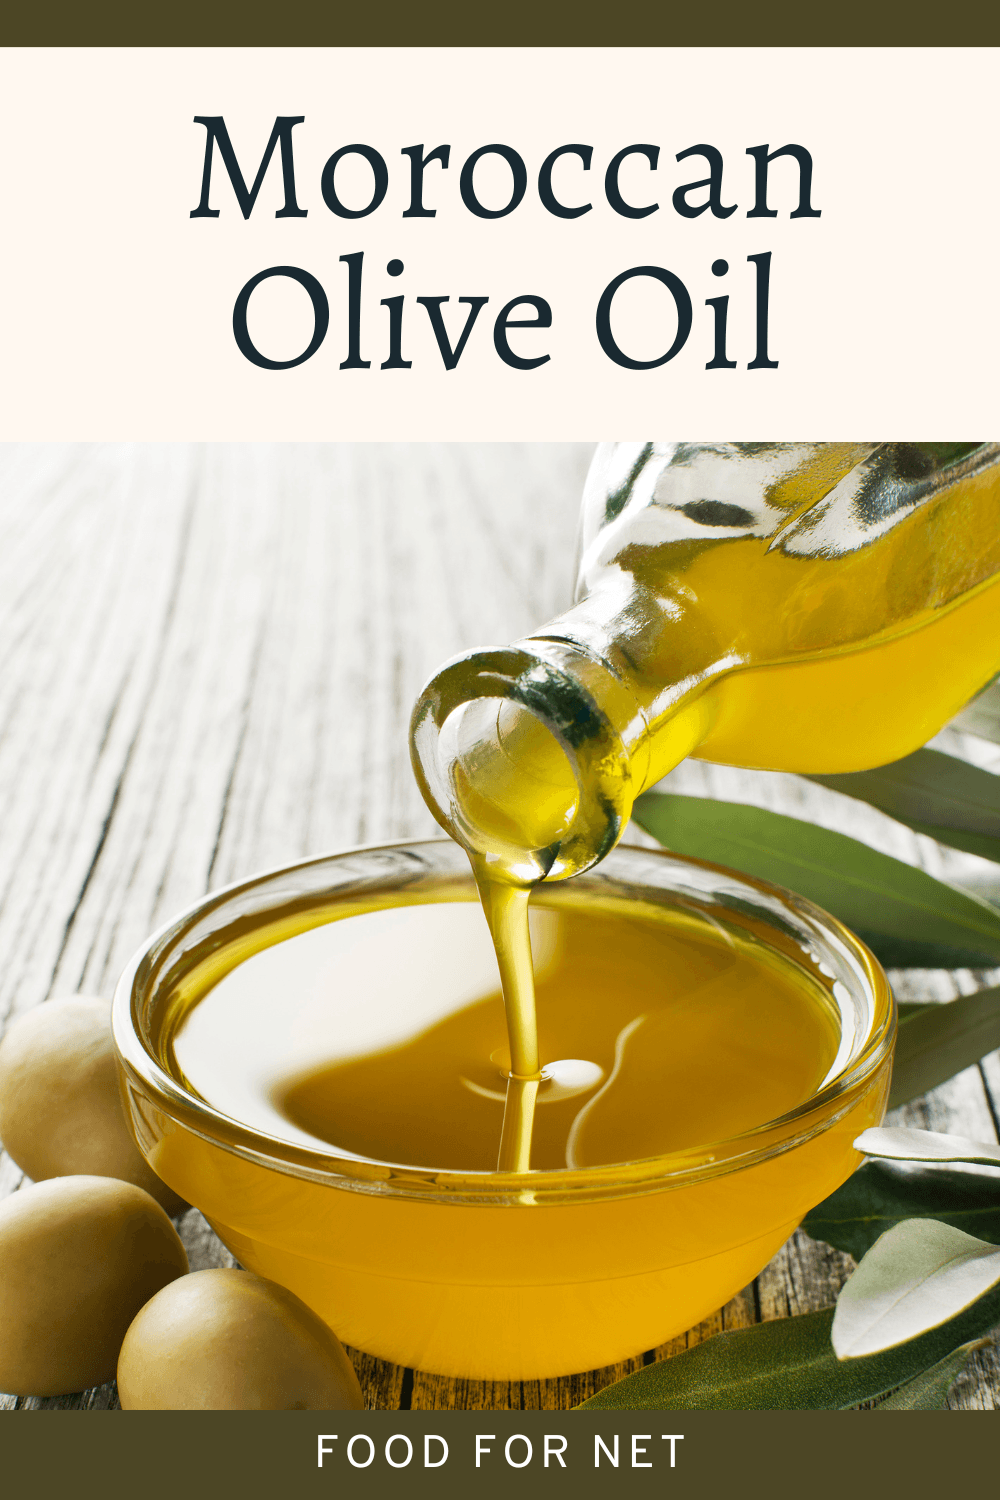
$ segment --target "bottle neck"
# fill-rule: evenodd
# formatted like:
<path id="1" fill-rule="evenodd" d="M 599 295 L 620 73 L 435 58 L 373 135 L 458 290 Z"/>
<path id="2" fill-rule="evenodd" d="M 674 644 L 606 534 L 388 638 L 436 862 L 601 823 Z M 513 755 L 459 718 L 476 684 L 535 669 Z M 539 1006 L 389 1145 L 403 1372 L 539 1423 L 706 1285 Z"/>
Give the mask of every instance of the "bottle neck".
<path id="1" fill-rule="evenodd" d="M 576 874 L 604 856 L 621 835 L 646 772 L 646 721 L 629 690 L 599 659 L 563 642 L 532 637 L 499 649 L 473 652 L 448 662 L 430 681 L 417 700 L 411 726 L 411 754 L 419 786 L 436 820 L 499 877 L 521 884 Z"/>

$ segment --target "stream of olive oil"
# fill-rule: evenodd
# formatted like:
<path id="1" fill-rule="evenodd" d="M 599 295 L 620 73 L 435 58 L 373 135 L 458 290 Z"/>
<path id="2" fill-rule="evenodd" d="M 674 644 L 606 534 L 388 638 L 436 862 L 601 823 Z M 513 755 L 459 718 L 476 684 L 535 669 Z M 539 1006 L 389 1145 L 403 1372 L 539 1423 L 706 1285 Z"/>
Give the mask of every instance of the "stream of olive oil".
<path id="1" fill-rule="evenodd" d="M 492 878 L 481 860 L 473 859 L 473 868 L 483 910 L 496 952 L 505 1010 L 510 1064 L 497 1166 L 498 1171 L 525 1172 L 530 1169 L 533 1124 L 539 1084 L 542 1080 L 533 967 L 528 916 L 530 888 Z"/>
<path id="2" fill-rule="evenodd" d="M 466 844 L 484 916 L 494 945 L 505 1010 L 510 1067 L 496 1170 L 522 1172 L 529 1171 L 534 1120 L 544 1061 L 540 1054 L 528 909 L 533 886 L 514 876 L 512 868 L 529 849 L 544 862 L 544 849 L 557 847 L 576 810 L 578 790 L 570 763 L 555 737 L 535 716 L 504 700 L 482 699 L 463 710 L 454 731 L 449 775 L 453 789 L 455 814 L 475 827 L 480 852 Z"/>

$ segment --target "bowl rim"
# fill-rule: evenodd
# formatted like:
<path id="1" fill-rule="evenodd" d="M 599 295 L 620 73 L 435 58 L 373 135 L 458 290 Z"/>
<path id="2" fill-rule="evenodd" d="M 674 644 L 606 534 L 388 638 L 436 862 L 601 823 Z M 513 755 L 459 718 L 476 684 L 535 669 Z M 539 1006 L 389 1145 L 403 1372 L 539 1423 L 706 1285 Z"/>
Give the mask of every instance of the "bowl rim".
<path id="1" fill-rule="evenodd" d="M 861 939 L 830 913 L 791 890 L 728 867 L 661 848 L 621 841 L 602 864 L 570 882 L 577 890 L 601 873 L 618 852 L 639 854 L 654 861 L 700 869 L 736 881 L 791 909 L 794 915 L 846 949 L 869 987 L 873 1021 L 859 1051 L 809 1098 L 780 1116 L 725 1139 L 671 1153 L 594 1167 L 536 1170 L 521 1174 L 430 1168 L 344 1156 L 333 1148 L 311 1147 L 274 1136 L 222 1113 L 167 1072 L 146 1042 L 138 1018 L 140 973 L 149 956 L 182 938 L 193 922 L 228 904 L 234 896 L 302 870 L 359 855 L 387 852 L 449 850 L 465 859 L 465 851 L 450 838 L 441 837 L 347 846 L 256 872 L 198 898 L 157 929 L 130 958 L 117 985 L 112 1004 L 112 1032 L 127 1099 L 134 1094 L 208 1144 L 280 1173 L 344 1190 L 458 1203 L 567 1203 L 635 1195 L 689 1185 L 760 1163 L 806 1143 L 846 1115 L 893 1052 L 897 1021 L 896 1000 L 881 965 Z"/>

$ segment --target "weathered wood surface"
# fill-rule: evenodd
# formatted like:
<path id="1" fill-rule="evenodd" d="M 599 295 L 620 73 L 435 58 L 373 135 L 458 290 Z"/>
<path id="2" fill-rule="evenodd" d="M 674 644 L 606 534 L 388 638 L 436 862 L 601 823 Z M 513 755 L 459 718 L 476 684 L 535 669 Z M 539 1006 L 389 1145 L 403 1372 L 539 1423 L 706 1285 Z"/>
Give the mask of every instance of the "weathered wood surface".
<path id="1" fill-rule="evenodd" d="M 78 991 L 108 994 L 131 951 L 173 912 L 210 889 L 260 868 L 346 845 L 436 832 L 411 778 L 405 736 L 411 702 L 423 679 L 446 657 L 465 647 L 506 641 L 548 619 L 569 601 L 578 499 L 590 450 L 577 446 L 52 446 L 0 448 L 0 1016 L 10 1017 L 51 997 Z M 760 803 L 853 833 L 888 851 L 975 885 L 991 873 L 984 862 L 948 853 L 869 809 L 798 779 L 687 763 L 669 778 L 675 789 Z M 449 1380 L 356 1356 L 372 1407 L 567 1408 L 642 1361 L 559 1381 L 506 1385 Z M 720 1330 L 829 1305 L 852 1266 L 849 1259 L 798 1234 L 755 1281 L 720 1313 L 658 1353 L 673 1353 Z M 1000 1107 L 1000 1061 L 995 1055 L 900 1114 L 910 1123 L 992 1140 Z M 950 1399 L 955 1408 L 1000 1406 L 1000 1360 L 990 1349 L 977 1354 Z M 900 998 L 947 998 L 985 982 L 984 974 L 911 973 L 897 977 Z M 180 1224 L 194 1267 L 232 1262 L 194 1210 Z M 59 1399 L 0 1398 L 7 1408 L 114 1406 L 114 1386 Z M 1000 752 L 952 735 L 950 746 L 995 768 Z M 0 1197 L 21 1187 L 20 1171 L 0 1158 Z"/>

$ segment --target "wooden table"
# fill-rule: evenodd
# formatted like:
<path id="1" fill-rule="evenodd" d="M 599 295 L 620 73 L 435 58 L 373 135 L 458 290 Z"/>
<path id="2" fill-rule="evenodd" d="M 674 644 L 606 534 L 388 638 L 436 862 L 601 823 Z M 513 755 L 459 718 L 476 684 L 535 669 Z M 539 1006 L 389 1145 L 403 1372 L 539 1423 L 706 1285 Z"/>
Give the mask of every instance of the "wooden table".
<path id="1" fill-rule="evenodd" d="M 569 602 L 578 501 L 590 451 L 585 445 L 27 446 L 0 448 L 0 810 L 0 1015 L 11 1017 L 49 998 L 76 992 L 109 994 L 126 960 L 152 929 L 205 892 L 258 869 L 343 846 L 435 833 L 410 774 L 406 734 L 410 705 L 423 680 L 444 658 L 465 647 L 508 641 L 547 620 Z M 948 853 L 860 804 L 793 778 L 687 763 L 668 779 L 678 790 L 758 803 L 832 825 L 937 872 L 976 882 L 983 862 Z M 452 1380 L 355 1356 L 367 1400 L 375 1408 L 560 1408 L 572 1405 L 653 1355 L 620 1366 L 562 1380 L 504 1385 Z M 721 1330 L 830 1305 L 852 1265 L 850 1259 L 798 1233 L 750 1286 L 711 1319 L 655 1353 L 672 1354 Z M 1000 1111 L 1000 1063 L 995 1055 L 899 1114 L 908 1123 L 993 1140 Z M 950 1399 L 957 1408 L 996 1408 L 1000 1401 L 1000 1358 L 991 1349 L 977 1354 Z M 949 998 L 987 976 L 912 972 L 896 977 L 900 998 Z M 232 1263 L 199 1214 L 191 1210 L 179 1225 L 194 1268 Z M 113 1385 L 65 1398 L 0 1400 L 13 1409 L 115 1406 Z M 6 1156 L 0 1163 L 0 1195 L 18 1190 L 22 1176 Z M 949 747 L 991 763 L 987 747 L 951 733 Z"/>

